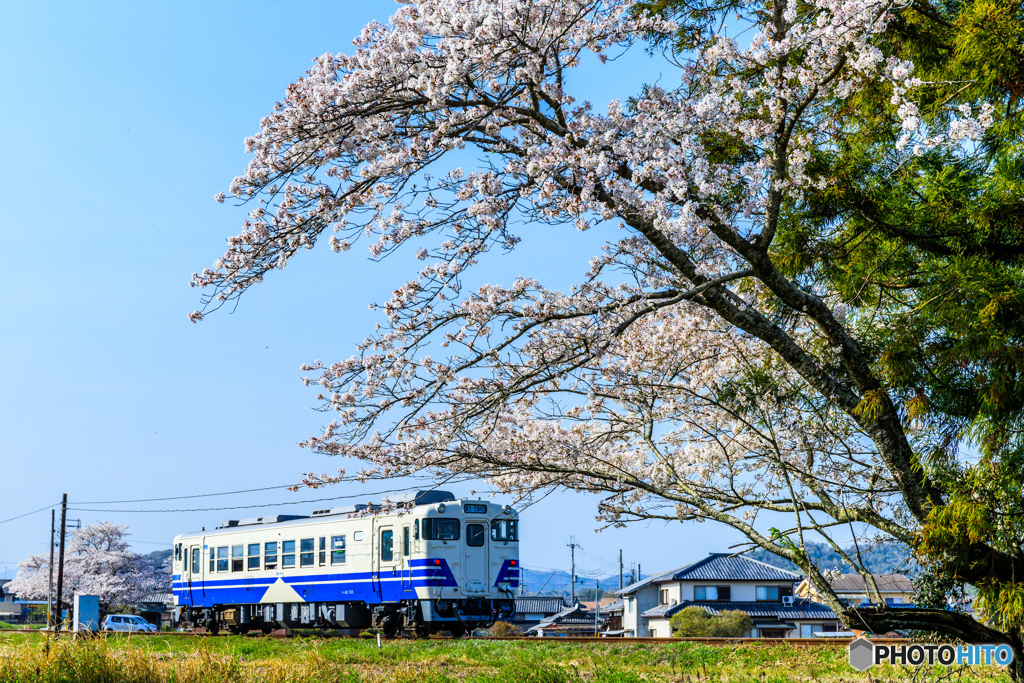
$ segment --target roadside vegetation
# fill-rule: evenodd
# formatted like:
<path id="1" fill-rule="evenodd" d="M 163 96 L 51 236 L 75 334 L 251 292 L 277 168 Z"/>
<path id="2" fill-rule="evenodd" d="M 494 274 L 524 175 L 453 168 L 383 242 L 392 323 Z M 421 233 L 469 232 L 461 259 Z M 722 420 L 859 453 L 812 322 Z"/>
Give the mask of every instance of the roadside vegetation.
<path id="1" fill-rule="evenodd" d="M 849 682 L 909 680 L 1010 681 L 1005 671 L 994 667 L 967 668 L 951 677 L 948 669 L 935 669 L 924 673 L 893 667 L 874 668 L 862 675 L 849 667 L 844 645 L 812 647 L 751 644 L 726 647 L 684 642 L 668 644 L 628 643 L 585 644 L 471 640 L 467 641 L 386 641 L 380 651 L 374 641 L 306 638 L 289 640 L 237 637 L 214 638 L 117 636 L 52 644 L 48 656 L 40 634 L 0 633 L 0 683 L 101 683 L 228 683 L 364 683 L 480 683 L 506 681 L 533 683 L 639 683 L 643 681 L 717 682 L 748 681 L 787 683 L 791 681 Z"/>

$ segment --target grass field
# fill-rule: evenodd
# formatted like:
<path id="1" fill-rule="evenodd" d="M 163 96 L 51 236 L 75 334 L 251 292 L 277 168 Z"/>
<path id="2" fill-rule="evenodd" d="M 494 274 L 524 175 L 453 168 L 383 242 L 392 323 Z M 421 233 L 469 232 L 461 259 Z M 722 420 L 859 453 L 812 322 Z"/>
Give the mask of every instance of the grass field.
<path id="1" fill-rule="evenodd" d="M 375 642 L 308 638 L 285 640 L 238 637 L 215 638 L 117 636 L 53 644 L 47 657 L 43 635 L 4 631 L 0 633 L 0 682 L 83 683 L 328 683 L 396 682 L 401 683 L 477 683 L 505 681 L 531 683 L 637 683 L 643 681 L 676 681 L 683 683 L 754 681 L 763 683 L 885 681 L 1010 681 L 1006 672 L 993 666 L 955 671 L 939 667 L 925 671 L 883 666 L 861 674 L 847 666 L 845 646 L 804 648 L 782 645 L 711 646 L 691 643 L 655 644 L 569 644 L 553 640 L 542 644 L 504 641 L 386 641 L 379 652 Z"/>

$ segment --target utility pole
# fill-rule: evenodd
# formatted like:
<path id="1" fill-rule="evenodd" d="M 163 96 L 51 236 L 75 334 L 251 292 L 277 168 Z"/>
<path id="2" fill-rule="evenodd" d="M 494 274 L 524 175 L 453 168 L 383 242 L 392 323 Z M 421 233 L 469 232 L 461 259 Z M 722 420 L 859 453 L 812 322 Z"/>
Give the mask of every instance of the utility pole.
<path id="1" fill-rule="evenodd" d="M 575 548 L 579 546 L 575 541 L 575 537 L 571 535 L 570 543 L 566 545 L 571 549 L 572 566 L 571 579 L 571 592 L 573 605 L 576 605 L 575 586 L 576 577 L 575 572 Z"/>
<path id="2" fill-rule="evenodd" d="M 63 614 L 62 607 L 63 573 L 64 567 L 65 541 L 67 502 L 67 494 L 65 493 L 62 498 L 62 515 L 60 533 L 60 539 L 58 572 L 56 597 L 57 615 L 55 622 L 54 634 L 58 638 Z"/>
<path id="3" fill-rule="evenodd" d="M 55 518 L 55 510 L 51 509 L 51 533 L 49 555 L 49 573 L 48 594 L 47 629 L 53 629 L 52 613 L 53 609 L 53 599 L 54 559 Z"/>
<path id="4" fill-rule="evenodd" d="M 622 548 L 619 551 L 619 589 L 621 590 L 623 587 L 623 559 Z"/>
<path id="5" fill-rule="evenodd" d="M 596 638 L 599 634 L 598 627 L 598 622 L 600 611 L 600 588 L 599 581 L 595 581 L 595 623 L 594 634 Z"/>

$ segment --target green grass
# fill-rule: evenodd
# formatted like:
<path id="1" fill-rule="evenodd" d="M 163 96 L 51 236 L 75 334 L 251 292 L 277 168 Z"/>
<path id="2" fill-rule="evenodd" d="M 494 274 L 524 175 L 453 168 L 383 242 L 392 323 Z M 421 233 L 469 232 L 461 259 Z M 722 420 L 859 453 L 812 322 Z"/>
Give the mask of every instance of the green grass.
<path id="1" fill-rule="evenodd" d="M 51 644 L 48 655 L 42 634 L 0 632 L 0 683 L 193 683 L 372 683 L 383 682 L 408 683 L 638 683 L 650 681 L 677 681 L 681 683 L 728 683 L 753 680 L 758 683 L 903 681 L 914 673 L 909 669 L 884 666 L 860 674 L 847 665 L 844 645 L 804 648 L 782 645 L 712 646 L 685 642 L 668 644 L 628 643 L 577 644 L 560 642 L 468 641 L 386 641 L 380 651 L 374 641 L 307 638 L 285 640 L 237 637 L 209 639 L 177 636 L 135 637 L 124 635 Z M 959 681 L 1009 682 L 1007 672 L 996 667 L 977 667 L 963 671 Z M 936 668 L 916 680 L 933 681 L 950 674 L 948 669 Z"/>

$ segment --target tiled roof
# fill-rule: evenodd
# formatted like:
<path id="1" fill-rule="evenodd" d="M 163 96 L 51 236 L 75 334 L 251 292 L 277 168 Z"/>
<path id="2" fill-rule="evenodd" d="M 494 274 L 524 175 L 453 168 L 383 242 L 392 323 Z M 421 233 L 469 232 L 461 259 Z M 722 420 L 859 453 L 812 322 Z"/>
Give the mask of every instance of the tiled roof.
<path id="1" fill-rule="evenodd" d="M 706 558 L 676 572 L 672 578 L 676 580 L 691 580 L 702 581 L 709 580 L 740 581 L 797 581 L 803 578 L 799 574 L 778 568 L 742 555 L 735 555 L 724 553 L 712 553 Z"/>
<path id="2" fill-rule="evenodd" d="M 565 609 L 569 606 L 561 596 L 522 596 L 515 598 L 516 612 L 517 615 L 528 614 L 536 614 L 553 615 Z"/>
<path id="3" fill-rule="evenodd" d="M 728 610 L 736 610 L 745 612 L 752 618 L 776 618 L 781 620 L 802 619 L 839 619 L 828 606 L 807 600 L 795 599 L 792 605 L 775 602 L 685 601 L 672 606 L 662 605 L 643 612 L 641 616 L 647 618 L 668 618 L 687 607 L 700 607 L 713 614 Z"/>
<path id="4" fill-rule="evenodd" d="M 624 599 L 619 599 L 614 602 L 603 606 L 600 611 L 603 613 L 608 613 L 616 611 L 622 611 L 624 608 Z"/>
<path id="5" fill-rule="evenodd" d="M 798 581 L 803 577 L 799 574 L 781 569 L 745 556 L 725 553 L 711 553 L 708 557 L 691 564 L 666 572 L 654 575 L 617 591 L 620 596 L 635 593 L 638 589 L 650 584 L 681 580 L 696 581 Z"/>
<path id="6" fill-rule="evenodd" d="M 592 625 L 596 622 L 593 613 L 584 611 L 580 603 L 566 608 L 559 613 L 545 619 L 538 624 L 527 631 L 528 632 L 557 625 L 586 624 Z M 603 617 L 598 623 L 604 623 Z"/>
<path id="7" fill-rule="evenodd" d="M 910 592 L 916 592 L 913 582 L 905 576 L 897 574 L 873 574 L 872 577 L 879 591 Z M 859 574 L 844 574 L 830 584 L 836 592 L 865 592 L 865 584 L 864 577 Z"/>

